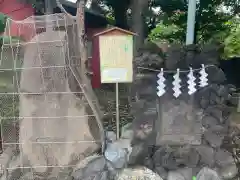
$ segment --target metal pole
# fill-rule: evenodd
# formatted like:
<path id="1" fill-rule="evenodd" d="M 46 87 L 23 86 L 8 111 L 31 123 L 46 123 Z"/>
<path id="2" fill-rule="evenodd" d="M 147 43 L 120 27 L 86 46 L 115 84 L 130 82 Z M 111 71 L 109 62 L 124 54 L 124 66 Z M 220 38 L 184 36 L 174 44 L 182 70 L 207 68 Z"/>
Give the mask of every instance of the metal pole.
<path id="1" fill-rule="evenodd" d="M 188 4 L 188 11 L 187 26 L 186 41 L 186 45 L 189 45 L 194 43 L 194 38 L 195 28 L 195 24 L 196 8 L 196 0 L 187 0 L 189 1 Z"/>
<path id="2" fill-rule="evenodd" d="M 188 13 L 187 24 L 186 41 L 186 45 L 189 45 L 194 44 L 195 27 L 195 23 L 196 9 L 196 0 L 188 0 Z M 188 63 L 191 62 L 192 62 L 193 53 L 191 49 L 190 48 L 190 52 L 189 49 L 187 53 L 187 58 L 186 58 Z M 193 94 L 191 97 L 190 95 L 190 100 L 189 100 L 192 105 L 191 107 L 193 110 L 194 99 L 195 99 Z M 194 119 L 190 119 L 192 120 L 193 123 L 194 121 Z"/>
<path id="3" fill-rule="evenodd" d="M 117 82 L 116 85 L 116 124 L 117 138 L 118 140 L 120 137 L 120 128 L 119 113 L 119 87 Z"/>

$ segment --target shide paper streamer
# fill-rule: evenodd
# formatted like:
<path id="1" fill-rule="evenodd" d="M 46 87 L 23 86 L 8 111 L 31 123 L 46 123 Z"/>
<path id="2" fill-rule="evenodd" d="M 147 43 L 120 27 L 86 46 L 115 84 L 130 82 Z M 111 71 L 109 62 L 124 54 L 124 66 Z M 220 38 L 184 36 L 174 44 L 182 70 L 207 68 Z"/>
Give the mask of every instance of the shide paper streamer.
<path id="1" fill-rule="evenodd" d="M 196 81 L 196 78 L 193 73 L 195 71 L 199 71 L 200 77 L 199 87 L 204 87 L 208 85 L 208 81 L 207 77 L 208 75 L 205 70 L 205 65 L 202 64 L 202 68 L 200 70 L 198 69 L 193 70 L 192 68 L 188 68 L 190 69 L 188 75 L 187 74 L 188 79 L 187 84 L 188 82 L 188 94 L 191 95 L 195 93 L 197 91 L 196 86 L 197 85 L 195 81 Z M 157 94 L 160 98 L 162 96 L 166 93 L 165 87 L 166 87 L 165 83 L 166 79 L 164 77 L 164 73 L 167 73 L 171 71 L 164 71 L 162 68 L 160 72 L 157 76 L 158 77 L 157 84 Z M 182 80 L 180 78 L 180 72 L 181 72 L 178 68 L 175 74 L 174 73 L 173 79 L 174 79 L 172 83 L 173 87 L 173 92 L 174 90 L 173 96 L 177 98 L 182 94 L 181 88 L 181 84 Z M 172 71 L 171 72 L 172 74 Z"/>

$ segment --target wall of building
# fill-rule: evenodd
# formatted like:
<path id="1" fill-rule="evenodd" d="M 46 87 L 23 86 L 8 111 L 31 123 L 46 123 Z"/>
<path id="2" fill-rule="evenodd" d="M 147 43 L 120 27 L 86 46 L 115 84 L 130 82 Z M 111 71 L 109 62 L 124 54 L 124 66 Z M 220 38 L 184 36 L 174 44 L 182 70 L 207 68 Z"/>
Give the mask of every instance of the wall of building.
<path id="1" fill-rule="evenodd" d="M 33 15 L 34 15 L 34 9 L 31 5 L 20 3 L 16 0 L 3 0 L 0 5 L 0 12 L 7 15 L 12 19 L 16 21 L 20 21 L 25 19 Z M 25 39 L 29 39 L 31 37 L 28 37 L 34 33 L 32 33 L 33 29 L 33 26 L 25 25 L 23 28 L 23 25 L 17 22 L 13 22 L 15 21 L 11 22 L 11 24 L 12 25 L 7 25 L 8 28 L 10 26 L 10 29 L 7 29 L 7 35 L 21 37 Z"/>

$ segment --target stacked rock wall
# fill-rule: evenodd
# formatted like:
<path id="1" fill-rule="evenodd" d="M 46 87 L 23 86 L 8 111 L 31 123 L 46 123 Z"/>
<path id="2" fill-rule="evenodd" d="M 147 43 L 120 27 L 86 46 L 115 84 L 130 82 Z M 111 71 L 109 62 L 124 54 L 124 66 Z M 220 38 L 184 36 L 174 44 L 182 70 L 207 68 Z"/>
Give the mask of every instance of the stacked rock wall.
<path id="1" fill-rule="evenodd" d="M 213 168 L 223 169 L 231 166 L 236 176 L 236 167 L 231 154 L 223 148 L 224 144 L 224 140 L 229 134 L 230 123 L 229 121 L 230 109 L 227 105 L 227 102 L 231 96 L 232 86 L 226 85 L 226 78 L 224 72 L 218 67 L 219 61 L 218 48 L 215 46 L 207 46 L 200 48 L 193 46 L 188 47 L 174 47 L 170 48 L 164 60 L 159 61 L 157 66 L 155 62 L 155 68 L 169 70 L 175 70 L 180 67 L 182 71 L 191 68 L 201 68 L 201 64 L 208 65 L 216 65 L 207 68 L 206 71 L 208 74 L 209 85 L 203 88 L 198 89 L 196 93 L 192 96 L 188 96 L 186 86 L 183 82 L 183 94 L 176 100 L 174 97 L 170 98 L 171 88 L 167 89 L 167 98 L 158 98 L 156 95 L 157 72 L 149 70 L 139 70 L 140 65 L 136 64 L 137 75 L 132 88 L 132 95 L 135 100 L 132 104 L 132 113 L 135 118 L 133 125 L 135 132 L 135 136 L 133 142 L 133 152 L 130 160 L 130 164 L 141 163 L 156 172 L 165 172 L 185 167 L 194 169 L 197 173 L 203 167 L 207 166 Z M 170 128 L 159 122 L 160 121 L 168 122 L 173 119 L 183 128 L 189 126 L 190 122 L 187 123 L 189 117 L 191 119 L 192 127 L 196 128 L 188 138 L 196 143 L 178 140 L 176 143 L 177 135 L 171 137 L 172 134 L 165 136 L 158 134 L 165 128 Z M 141 67 L 150 68 L 149 64 L 145 64 L 141 62 Z M 165 77 L 170 83 L 172 74 Z M 188 80 L 184 74 L 181 80 L 185 82 Z M 147 58 L 143 54 L 137 59 Z M 171 133 L 177 133 L 175 128 Z M 197 141 L 195 141 L 193 137 L 197 137 Z M 161 142 L 167 138 L 168 141 Z M 199 121 L 200 125 L 195 126 Z M 159 111 L 159 105 L 161 108 Z"/>

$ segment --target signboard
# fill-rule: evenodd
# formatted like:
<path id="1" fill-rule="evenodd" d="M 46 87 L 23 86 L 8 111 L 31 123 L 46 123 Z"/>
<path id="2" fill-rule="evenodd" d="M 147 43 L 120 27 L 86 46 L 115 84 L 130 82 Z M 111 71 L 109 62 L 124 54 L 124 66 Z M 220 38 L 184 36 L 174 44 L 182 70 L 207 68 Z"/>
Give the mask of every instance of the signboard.
<path id="1" fill-rule="evenodd" d="M 100 60 L 101 82 L 102 83 L 121 83 L 132 82 L 133 70 L 132 60 L 133 58 L 133 39 L 132 35 L 109 35 L 105 36 L 99 36 Z"/>

